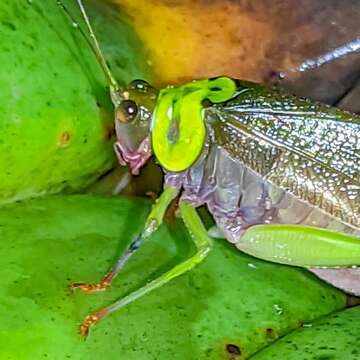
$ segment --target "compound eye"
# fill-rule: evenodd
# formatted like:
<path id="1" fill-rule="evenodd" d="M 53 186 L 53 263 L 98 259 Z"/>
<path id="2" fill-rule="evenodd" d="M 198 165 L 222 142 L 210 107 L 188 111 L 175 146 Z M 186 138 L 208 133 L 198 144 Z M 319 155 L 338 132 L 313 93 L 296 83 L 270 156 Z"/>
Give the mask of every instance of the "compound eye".
<path id="1" fill-rule="evenodd" d="M 144 92 L 148 91 L 148 90 L 153 88 L 149 83 L 143 80 L 139 79 L 135 80 L 134 80 L 129 84 L 129 88 L 132 89 L 139 91 L 143 91 Z"/>
<path id="2" fill-rule="evenodd" d="M 116 119 L 121 123 L 125 123 L 123 124 L 129 123 L 134 120 L 138 112 L 138 108 L 136 103 L 134 101 L 130 100 L 123 100 L 119 106 L 116 111 Z"/>

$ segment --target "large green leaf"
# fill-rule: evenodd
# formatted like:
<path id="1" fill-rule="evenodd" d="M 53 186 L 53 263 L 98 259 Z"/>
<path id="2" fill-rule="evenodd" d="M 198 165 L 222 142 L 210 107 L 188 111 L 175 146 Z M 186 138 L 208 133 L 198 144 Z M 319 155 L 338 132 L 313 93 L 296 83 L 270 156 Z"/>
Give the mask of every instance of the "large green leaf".
<path id="1" fill-rule="evenodd" d="M 56 0 L 39 1 L 8 0 L 0 2 L 0 166 L 0 203 L 8 202 L 26 197 L 68 189 L 73 190 L 83 187 L 112 166 L 115 160 L 112 148 L 113 139 L 113 111 L 104 77 L 89 46 L 81 35 L 79 29 L 73 27 L 58 5 Z M 86 3 L 105 52 L 119 81 L 123 83 L 137 77 L 149 77 L 142 45 L 137 39 L 127 18 L 119 16 L 118 12 L 101 1 L 90 0 Z M 69 11 L 79 18 L 79 12 L 74 0 L 66 0 Z"/>
<path id="2" fill-rule="evenodd" d="M 281 354 L 281 359 L 292 360 L 356 360 L 360 359 L 360 350 L 359 346 L 360 342 L 360 307 L 354 308 L 345 310 L 320 320 L 314 323 L 309 327 L 299 329 L 281 339 L 251 358 L 253 360 L 263 360 L 278 359 Z"/>
<path id="3" fill-rule="evenodd" d="M 91 295 L 70 292 L 67 287 L 70 282 L 79 280 L 96 281 L 106 272 L 113 261 L 141 228 L 150 204 L 142 199 L 104 198 L 86 195 L 80 196 L 55 197 L 33 200 L 26 203 L 8 205 L 0 209 L 1 258 L 0 263 L 1 274 L 0 299 L 1 308 L 0 347 L 1 359 L 31 360 L 47 358 L 52 360 L 75 359 L 206 359 L 230 358 L 229 351 L 234 353 L 232 358 L 242 359 L 303 323 L 344 307 L 345 299 L 343 294 L 321 282 L 305 271 L 264 262 L 242 254 L 224 241 L 216 241 L 209 257 L 195 269 L 103 320 L 94 329 L 85 343 L 77 333 L 77 327 L 85 315 L 123 296 L 189 256 L 193 250 L 190 239 L 180 221 L 175 219 L 159 230 L 127 264 L 110 289 L 103 293 Z"/>

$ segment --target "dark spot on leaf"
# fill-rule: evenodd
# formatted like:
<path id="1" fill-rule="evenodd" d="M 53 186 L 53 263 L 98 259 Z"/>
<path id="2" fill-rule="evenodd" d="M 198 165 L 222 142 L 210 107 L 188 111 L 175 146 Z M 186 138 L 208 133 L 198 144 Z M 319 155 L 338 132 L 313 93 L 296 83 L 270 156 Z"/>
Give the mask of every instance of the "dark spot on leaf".
<path id="1" fill-rule="evenodd" d="M 16 31 L 16 26 L 12 23 L 8 21 L 3 20 L 1 23 L 6 27 L 11 30 L 14 31 Z"/>
<path id="2" fill-rule="evenodd" d="M 116 58 L 115 61 L 115 65 L 120 68 L 125 68 L 127 64 L 126 63 L 125 59 L 121 59 L 121 60 L 118 58 Z"/>
<path id="3" fill-rule="evenodd" d="M 320 355 L 318 356 L 317 356 L 313 359 L 316 360 L 335 360 L 336 358 L 332 355 Z"/>
<path id="4" fill-rule="evenodd" d="M 206 350 L 205 353 L 207 357 L 209 357 L 213 351 L 214 350 L 210 348 Z"/>
<path id="5" fill-rule="evenodd" d="M 239 347 L 240 346 L 238 346 L 234 344 L 226 344 L 226 351 L 234 357 L 236 356 L 236 357 L 241 355 L 241 351 Z"/>
<path id="6" fill-rule="evenodd" d="M 271 337 L 274 335 L 274 330 L 271 328 L 267 328 L 265 332 L 266 332 L 266 336 Z"/>
<path id="7" fill-rule="evenodd" d="M 211 87 L 210 90 L 213 91 L 221 91 L 221 88 L 219 87 Z"/>

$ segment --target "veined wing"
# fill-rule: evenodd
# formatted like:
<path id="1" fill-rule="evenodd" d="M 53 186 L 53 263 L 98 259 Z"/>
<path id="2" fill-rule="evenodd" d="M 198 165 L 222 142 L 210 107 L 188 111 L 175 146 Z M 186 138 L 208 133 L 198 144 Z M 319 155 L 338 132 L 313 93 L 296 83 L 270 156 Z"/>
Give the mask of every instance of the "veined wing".
<path id="1" fill-rule="evenodd" d="M 225 103 L 205 109 L 206 121 L 211 125 L 213 141 L 228 151 L 231 156 L 273 183 L 297 197 L 348 224 L 360 229 L 360 117 L 328 106 L 285 95 L 278 90 L 269 89 L 257 84 L 239 81 L 237 96 Z"/>

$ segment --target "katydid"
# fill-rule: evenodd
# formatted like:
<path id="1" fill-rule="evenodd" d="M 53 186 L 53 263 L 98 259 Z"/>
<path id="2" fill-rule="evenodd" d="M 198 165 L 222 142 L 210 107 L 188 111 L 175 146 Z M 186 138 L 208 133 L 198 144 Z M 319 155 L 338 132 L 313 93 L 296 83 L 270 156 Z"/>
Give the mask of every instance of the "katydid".
<path id="1" fill-rule="evenodd" d="M 335 108 L 287 95 L 277 89 L 270 89 L 258 84 L 224 77 L 195 81 L 176 87 L 169 87 L 158 91 L 145 81 L 135 80 L 125 89 L 120 88 L 107 66 L 81 0 L 77 1 L 91 39 L 81 30 L 91 46 L 106 76 L 115 110 L 115 125 L 117 140 L 114 146 L 120 164 L 129 165 L 133 174 L 137 173 L 153 154 L 164 171 L 164 190 L 153 206 L 142 231 L 132 242 L 127 250 L 99 284 L 76 283 L 71 286 L 89 293 L 106 289 L 125 263 L 162 223 L 165 212 L 172 200 L 179 197 L 179 212 L 198 250 L 192 257 L 141 288 L 111 305 L 85 318 L 81 326 L 81 334 L 87 335 L 91 326 L 106 315 L 128 304 L 189 270 L 205 259 L 211 248 L 211 232 L 207 232 L 195 208 L 205 204 L 217 224 L 217 232 L 240 250 L 264 260 L 308 268 L 323 278 L 348 292 L 360 295 L 360 272 L 356 267 L 360 262 L 360 117 Z M 344 274 L 353 276 L 352 282 L 344 284 L 341 280 Z M 58 2 L 72 20 L 74 20 L 62 3 Z"/>

